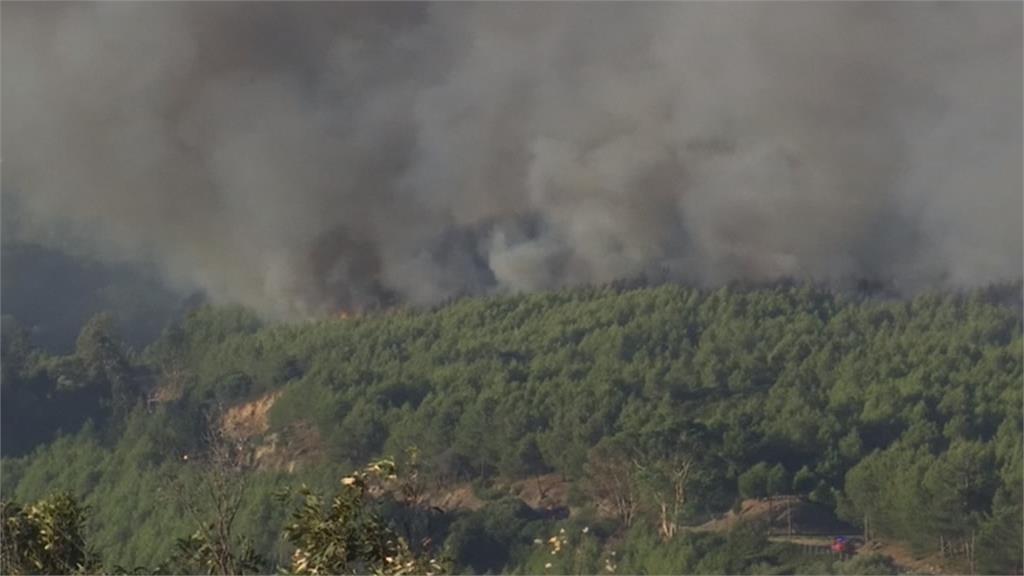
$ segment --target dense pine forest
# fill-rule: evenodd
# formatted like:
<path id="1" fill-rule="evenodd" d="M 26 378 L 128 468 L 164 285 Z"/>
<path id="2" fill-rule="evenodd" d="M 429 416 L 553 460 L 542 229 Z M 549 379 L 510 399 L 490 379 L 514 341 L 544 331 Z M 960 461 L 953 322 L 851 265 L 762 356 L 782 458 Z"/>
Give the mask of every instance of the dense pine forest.
<path id="1" fill-rule="evenodd" d="M 2 484 L 6 538 L 20 508 L 42 501 L 72 508 L 93 556 L 91 570 L 154 570 L 188 553 L 202 560 L 194 535 L 217 523 L 218 497 L 205 504 L 204 485 L 228 486 L 237 502 L 229 539 L 238 547 L 234 571 L 312 570 L 294 552 L 317 535 L 302 531 L 330 514 L 375 507 L 367 525 L 401 535 L 411 554 L 445 558 L 445 568 L 460 573 L 894 573 L 908 562 L 930 562 L 939 570 L 996 574 L 1024 573 L 1022 542 L 1022 328 L 1019 285 L 956 293 L 928 292 L 909 299 L 836 292 L 800 284 L 698 290 L 671 284 L 653 287 L 616 286 L 458 300 L 431 310 L 401 308 L 303 323 L 269 324 L 241 308 L 198 308 L 141 351 L 124 344 L 105 315 L 84 325 L 73 352 L 59 356 L 37 347 L 15 318 L 4 316 L 2 342 Z M 368 490 L 365 501 L 327 500 L 345 486 L 362 485 L 358 471 L 381 459 L 394 464 L 402 490 Z M 814 536 L 857 535 L 861 549 L 855 556 L 811 554 L 796 536 L 816 531 Z M 901 547 L 907 559 L 889 557 L 876 543 Z M 366 571 L 368 564 L 353 563 L 333 570 Z M 743 512 L 761 506 L 770 511 L 756 518 Z"/>

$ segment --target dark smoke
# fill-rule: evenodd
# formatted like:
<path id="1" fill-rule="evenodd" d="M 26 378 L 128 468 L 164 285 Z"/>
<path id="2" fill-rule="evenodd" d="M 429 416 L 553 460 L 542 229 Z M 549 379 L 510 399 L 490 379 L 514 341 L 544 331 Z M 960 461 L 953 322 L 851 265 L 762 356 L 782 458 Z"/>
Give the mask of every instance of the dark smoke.
<path id="1" fill-rule="evenodd" d="M 20 240 L 42 242 L 116 261 L 155 262 L 170 283 L 184 289 L 202 288 L 213 301 L 245 303 L 280 317 L 396 302 L 433 303 L 461 294 L 607 282 L 658 268 L 700 284 L 791 277 L 830 282 L 870 279 L 911 291 L 930 286 L 967 286 L 1020 277 L 1022 270 L 1022 7 L 1020 3 L 599 3 L 595 4 L 123 3 L 4 3 L 2 7 L 3 196 L 20 200 L 14 220 Z"/>

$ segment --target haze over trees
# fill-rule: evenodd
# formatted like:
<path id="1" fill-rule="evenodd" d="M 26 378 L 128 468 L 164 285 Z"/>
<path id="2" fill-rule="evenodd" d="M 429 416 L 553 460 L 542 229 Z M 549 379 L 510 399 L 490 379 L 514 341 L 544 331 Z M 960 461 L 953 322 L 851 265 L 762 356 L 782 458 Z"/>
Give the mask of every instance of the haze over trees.
<path id="1" fill-rule="evenodd" d="M 899 571 L 1022 574 L 1024 178 L 1024 2 L 7 2 L 0 2 L 2 148 L 0 398 L 1 572 L 342 573 L 893 573 Z"/>
<path id="2" fill-rule="evenodd" d="M 51 495 L 65 490 L 86 507 L 81 526 L 103 566 L 156 566 L 177 552 L 176 540 L 197 531 L 175 486 L 201 485 L 212 419 L 236 407 L 266 405 L 265 428 L 236 435 L 245 489 L 239 498 L 232 526 L 233 542 L 249 541 L 264 570 L 293 566 L 295 551 L 319 536 L 298 529 L 287 532 L 289 506 L 272 494 L 307 484 L 307 515 L 330 514 L 344 504 L 312 496 L 338 493 L 338 480 L 386 455 L 405 467 L 414 446 L 418 488 L 382 499 L 378 523 L 401 535 L 416 554 L 425 539 L 460 572 L 602 572 L 611 564 L 618 573 L 852 571 L 891 570 L 861 554 L 850 565 L 801 556 L 785 543 L 769 541 L 763 526 L 740 524 L 725 533 L 690 529 L 729 510 L 741 499 L 796 495 L 876 539 L 902 542 L 918 555 L 946 552 L 948 565 L 992 574 L 1022 572 L 1022 328 L 1017 285 L 955 293 L 929 292 L 905 301 L 838 293 L 806 285 L 782 284 L 757 288 L 732 287 L 702 291 L 679 286 L 587 288 L 529 295 L 466 299 L 430 310 L 397 309 L 350 319 L 268 325 L 241 308 L 203 308 L 190 314 L 142 351 L 126 347 L 102 316 L 84 326 L 73 354 L 53 355 L 35 347 L 10 316 L 3 323 L 3 489 L 6 518 Z M 526 504 L 506 487 L 548 476 L 565 479 L 569 495 L 553 508 Z M 481 507 L 437 506 L 437 496 L 470 485 Z"/>
<path id="3" fill-rule="evenodd" d="M 882 280 L 909 294 L 928 287 L 973 287 L 1020 278 L 1024 269 L 1022 174 L 1023 7 L 1019 2 L 661 3 L 430 3 L 280 2 L 66 3 L 4 2 L 3 11 L 4 236 L 115 262 L 143 262 L 176 288 L 200 291 L 217 303 L 244 304 L 269 317 L 304 318 L 396 300 L 429 306 L 459 296 L 601 284 L 667 266 L 674 279 L 705 286 L 796 277 L 839 284 L 850 278 Z"/>

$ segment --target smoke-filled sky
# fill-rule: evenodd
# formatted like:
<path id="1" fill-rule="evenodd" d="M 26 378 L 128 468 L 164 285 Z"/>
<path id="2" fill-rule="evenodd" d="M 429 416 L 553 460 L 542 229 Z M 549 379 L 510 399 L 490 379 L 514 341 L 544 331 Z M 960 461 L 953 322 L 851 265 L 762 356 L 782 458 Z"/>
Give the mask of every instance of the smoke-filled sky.
<path id="1" fill-rule="evenodd" d="M 384 295 L 414 303 L 431 303 L 462 294 L 606 282 L 659 269 L 698 285 L 789 277 L 839 283 L 870 278 L 906 291 L 1018 279 L 1022 273 L 1022 3 L 413 3 L 2 3 L 2 139 L 5 236 L 57 246 L 112 261 L 155 263 L 170 284 L 286 318 L 375 303 Z"/>

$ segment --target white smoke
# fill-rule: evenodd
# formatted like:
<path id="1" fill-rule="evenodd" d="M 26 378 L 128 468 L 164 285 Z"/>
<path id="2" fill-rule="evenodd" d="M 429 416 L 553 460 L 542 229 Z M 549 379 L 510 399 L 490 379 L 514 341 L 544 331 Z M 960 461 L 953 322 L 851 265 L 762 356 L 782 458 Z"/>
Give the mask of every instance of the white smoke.
<path id="1" fill-rule="evenodd" d="M 1022 6 L 1018 3 L 353 4 L 284 2 L 247 4 L 161 3 L 5 3 L 2 7 L 3 196 L 17 200 L 16 229 L 28 240 L 63 243 L 108 259 L 156 262 L 172 284 L 205 290 L 215 301 L 244 303 L 274 315 L 317 313 L 324 308 L 367 304 L 384 293 L 421 304 L 488 290 L 529 290 L 614 280 L 663 266 L 679 277 L 704 284 L 785 276 L 837 282 L 867 277 L 907 290 L 944 285 L 964 286 L 1017 278 L 1022 274 Z"/>

